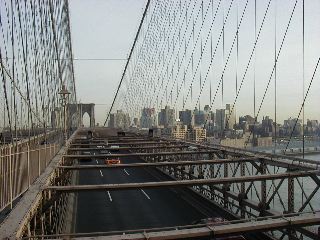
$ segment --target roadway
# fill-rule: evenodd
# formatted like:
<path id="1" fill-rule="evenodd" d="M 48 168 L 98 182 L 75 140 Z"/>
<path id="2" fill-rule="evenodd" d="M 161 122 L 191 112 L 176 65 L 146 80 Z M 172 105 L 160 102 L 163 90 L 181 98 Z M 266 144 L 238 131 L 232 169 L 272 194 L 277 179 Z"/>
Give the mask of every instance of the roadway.
<path id="1" fill-rule="evenodd" d="M 75 215 L 75 232 L 79 233 L 92 232 L 120 231 L 125 230 L 141 229 L 174 226 L 191 224 L 195 221 L 208 217 L 216 216 L 213 210 L 203 210 L 186 200 L 186 195 L 178 191 L 167 189 L 153 189 L 141 190 L 114 191 L 98 192 L 79 192 L 78 194 Z M 153 172 L 155 169 L 152 170 L 140 168 L 131 168 L 129 169 L 113 169 L 91 170 L 80 170 L 78 176 L 78 184 L 102 184 L 125 183 L 159 181 Z M 143 162 L 138 157 L 121 157 L 121 163 L 134 163 Z M 79 164 L 103 164 L 103 160 L 94 159 L 94 155 L 91 161 L 82 162 Z"/>

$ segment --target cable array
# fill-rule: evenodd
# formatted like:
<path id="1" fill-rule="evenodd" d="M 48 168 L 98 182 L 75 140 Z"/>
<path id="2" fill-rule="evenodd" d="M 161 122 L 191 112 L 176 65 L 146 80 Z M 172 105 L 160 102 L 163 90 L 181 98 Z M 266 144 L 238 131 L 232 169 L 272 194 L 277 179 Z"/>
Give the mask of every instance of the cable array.
<path id="1" fill-rule="evenodd" d="M 0 2 L 0 79 L 1 83 L 0 92 L 0 124 L 1 142 L 10 143 L 17 139 L 29 138 L 32 136 L 45 132 L 49 129 L 56 129 L 61 127 L 61 123 L 62 113 L 59 92 L 64 84 L 70 93 L 69 99 L 69 103 L 76 103 L 76 97 L 70 28 L 69 10 L 67 1 L 49 0 L 44 1 L 36 0 L 27 1 L 5 0 Z"/>
<path id="2" fill-rule="evenodd" d="M 294 96 L 305 96 L 305 90 L 298 87 L 293 89 L 291 96 L 287 91 L 288 86 L 301 85 L 301 78 L 291 76 L 290 71 L 303 76 L 303 80 L 313 72 L 314 59 L 318 59 L 319 51 L 305 53 L 306 40 L 310 45 L 315 39 L 313 33 L 306 34 L 305 25 L 313 21 L 304 14 L 305 4 L 302 0 L 282 2 L 275 0 L 255 1 L 221 0 L 196 1 L 188 0 L 164 0 L 152 1 L 148 3 L 141 26 L 141 30 L 137 37 L 123 77 L 124 81 L 119 86 L 119 92 L 110 111 L 122 110 L 129 115 L 131 119 L 142 119 L 143 110 L 155 116 L 155 120 L 150 126 L 157 126 L 158 114 L 167 106 L 175 111 L 175 117 L 179 118 L 179 111 L 191 110 L 190 123 L 202 112 L 205 105 L 214 116 L 204 120 L 201 126 L 209 130 L 208 125 L 212 124 L 217 129 L 218 110 L 228 110 L 219 133 L 213 132 L 211 136 L 223 138 L 239 128 L 237 117 L 250 115 L 252 128 L 245 138 L 247 144 L 260 135 L 255 126 L 265 117 L 272 120 L 270 134 L 274 141 L 274 150 L 284 133 L 280 125 L 286 119 L 296 119 L 297 123 L 292 126 L 291 133 L 286 133 L 286 137 L 291 141 L 297 128 L 301 105 L 303 104 L 302 134 L 304 135 L 305 103 Z M 313 94 L 308 99 L 310 105 L 314 106 L 317 100 Z M 305 64 L 307 60 L 310 67 L 307 74 Z M 320 11 L 313 10 L 313 16 L 317 16 Z M 315 119 L 315 114 L 309 111 L 308 115 Z M 303 50 L 293 47 L 302 45 Z M 296 54 L 296 59 L 292 60 L 292 54 Z M 304 21 L 299 21 L 302 14 Z M 302 141 L 304 149 L 304 137 Z"/>

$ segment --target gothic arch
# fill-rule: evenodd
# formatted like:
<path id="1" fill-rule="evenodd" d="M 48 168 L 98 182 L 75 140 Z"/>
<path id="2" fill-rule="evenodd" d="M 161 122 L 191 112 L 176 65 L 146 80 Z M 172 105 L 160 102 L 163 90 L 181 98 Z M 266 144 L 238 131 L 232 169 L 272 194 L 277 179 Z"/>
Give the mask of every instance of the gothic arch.
<path id="1" fill-rule="evenodd" d="M 71 116 L 75 113 L 78 113 L 79 115 L 79 125 L 82 126 L 83 124 L 83 117 L 86 112 L 89 115 L 90 119 L 90 127 L 94 127 L 95 125 L 95 112 L 94 110 L 95 104 L 91 103 L 89 104 L 69 104 L 69 116 Z"/>

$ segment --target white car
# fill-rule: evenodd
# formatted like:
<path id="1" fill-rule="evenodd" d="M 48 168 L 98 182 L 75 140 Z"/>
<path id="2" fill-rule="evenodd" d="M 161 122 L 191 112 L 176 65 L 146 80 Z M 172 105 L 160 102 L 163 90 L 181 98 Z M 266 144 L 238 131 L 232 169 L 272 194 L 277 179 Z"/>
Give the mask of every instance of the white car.
<path id="1" fill-rule="evenodd" d="M 118 148 L 121 148 L 117 145 L 112 145 L 111 147 L 110 145 L 110 149 L 109 147 L 110 151 L 119 151 L 120 149 Z"/>
<path id="2" fill-rule="evenodd" d="M 114 145 L 109 147 L 111 148 L 109 149 L 115 150 L 119 150 L 120 147 L 118 145 Z"/>
<path id="3" fill-rule="evenodd" d="M 188 150 L 198 150 L 198 148 L 194 146 L 190 146 L 189 145 Z"/>

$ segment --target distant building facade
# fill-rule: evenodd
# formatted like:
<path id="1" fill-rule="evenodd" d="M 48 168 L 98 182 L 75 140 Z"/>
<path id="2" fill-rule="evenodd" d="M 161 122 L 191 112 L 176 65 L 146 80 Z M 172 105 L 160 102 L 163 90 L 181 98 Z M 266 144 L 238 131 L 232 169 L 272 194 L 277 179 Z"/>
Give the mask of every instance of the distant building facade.
<path id="1" fill-rule="evenodd" d="M 185 109 L 187 110 L 179 111 L 179 118 L 180 120 L 183 124 L 188 126 L 189 127 L 193 126 L 194 124 L 194 118 L 193 114 L 191 110 Z"/>
<path id="2" fill-rule="evenodd" d="M 117 112 L 110 115 L 109 127 L 115 128 L 119 128 L 128 129 L 130 126 L 130 118 L 128 113 L 125 113 L 121 110 L 117 110 Z"/>
<path id="3" fill-rule="evenodd" d="M 171 136 L 177 139 L 186 139 L 188 131 L 188 129 L 187 125 L 185 125 L 181 122 L 179 122 L 173 127 Z"/>
<path id="4" fill-rule="evenodd" d="M 166 128 L 170 128 L 174 126 L 175 124 L 175 110 L 170 108 L 169 106 L 165 106 L 165 108 L 160 111 L 158 115 L 158 125 L 163 126 Z"/>
<path id="5" fill-rule="evenodd" d="M 188 137 L 188 139 L 192 141 L 201 142 L 206 140 L 206 129 L 201 127 L 193 127 L 193 128 L 189 130 Z"/>
<path id="6" fill-rule="evenodd" d="M 143 128 L 151 128 L 155 126 L 156 126 L 156 113 L 154 108 L 143 108 L 142 111 L 140 119 L 140 127 Z"/>
<path id="7" fill-rule="evenodd" d="M 219 131 L 230 130 L 234 129 L 234 127 L 236 123 L 235 113 L 235 109 L 232 109 L 232 107 L 230 104 L 226 104 L 226 109 L 216 109 L 216 116 L 215 114 L 216 122 L 216 129 Z"/>

